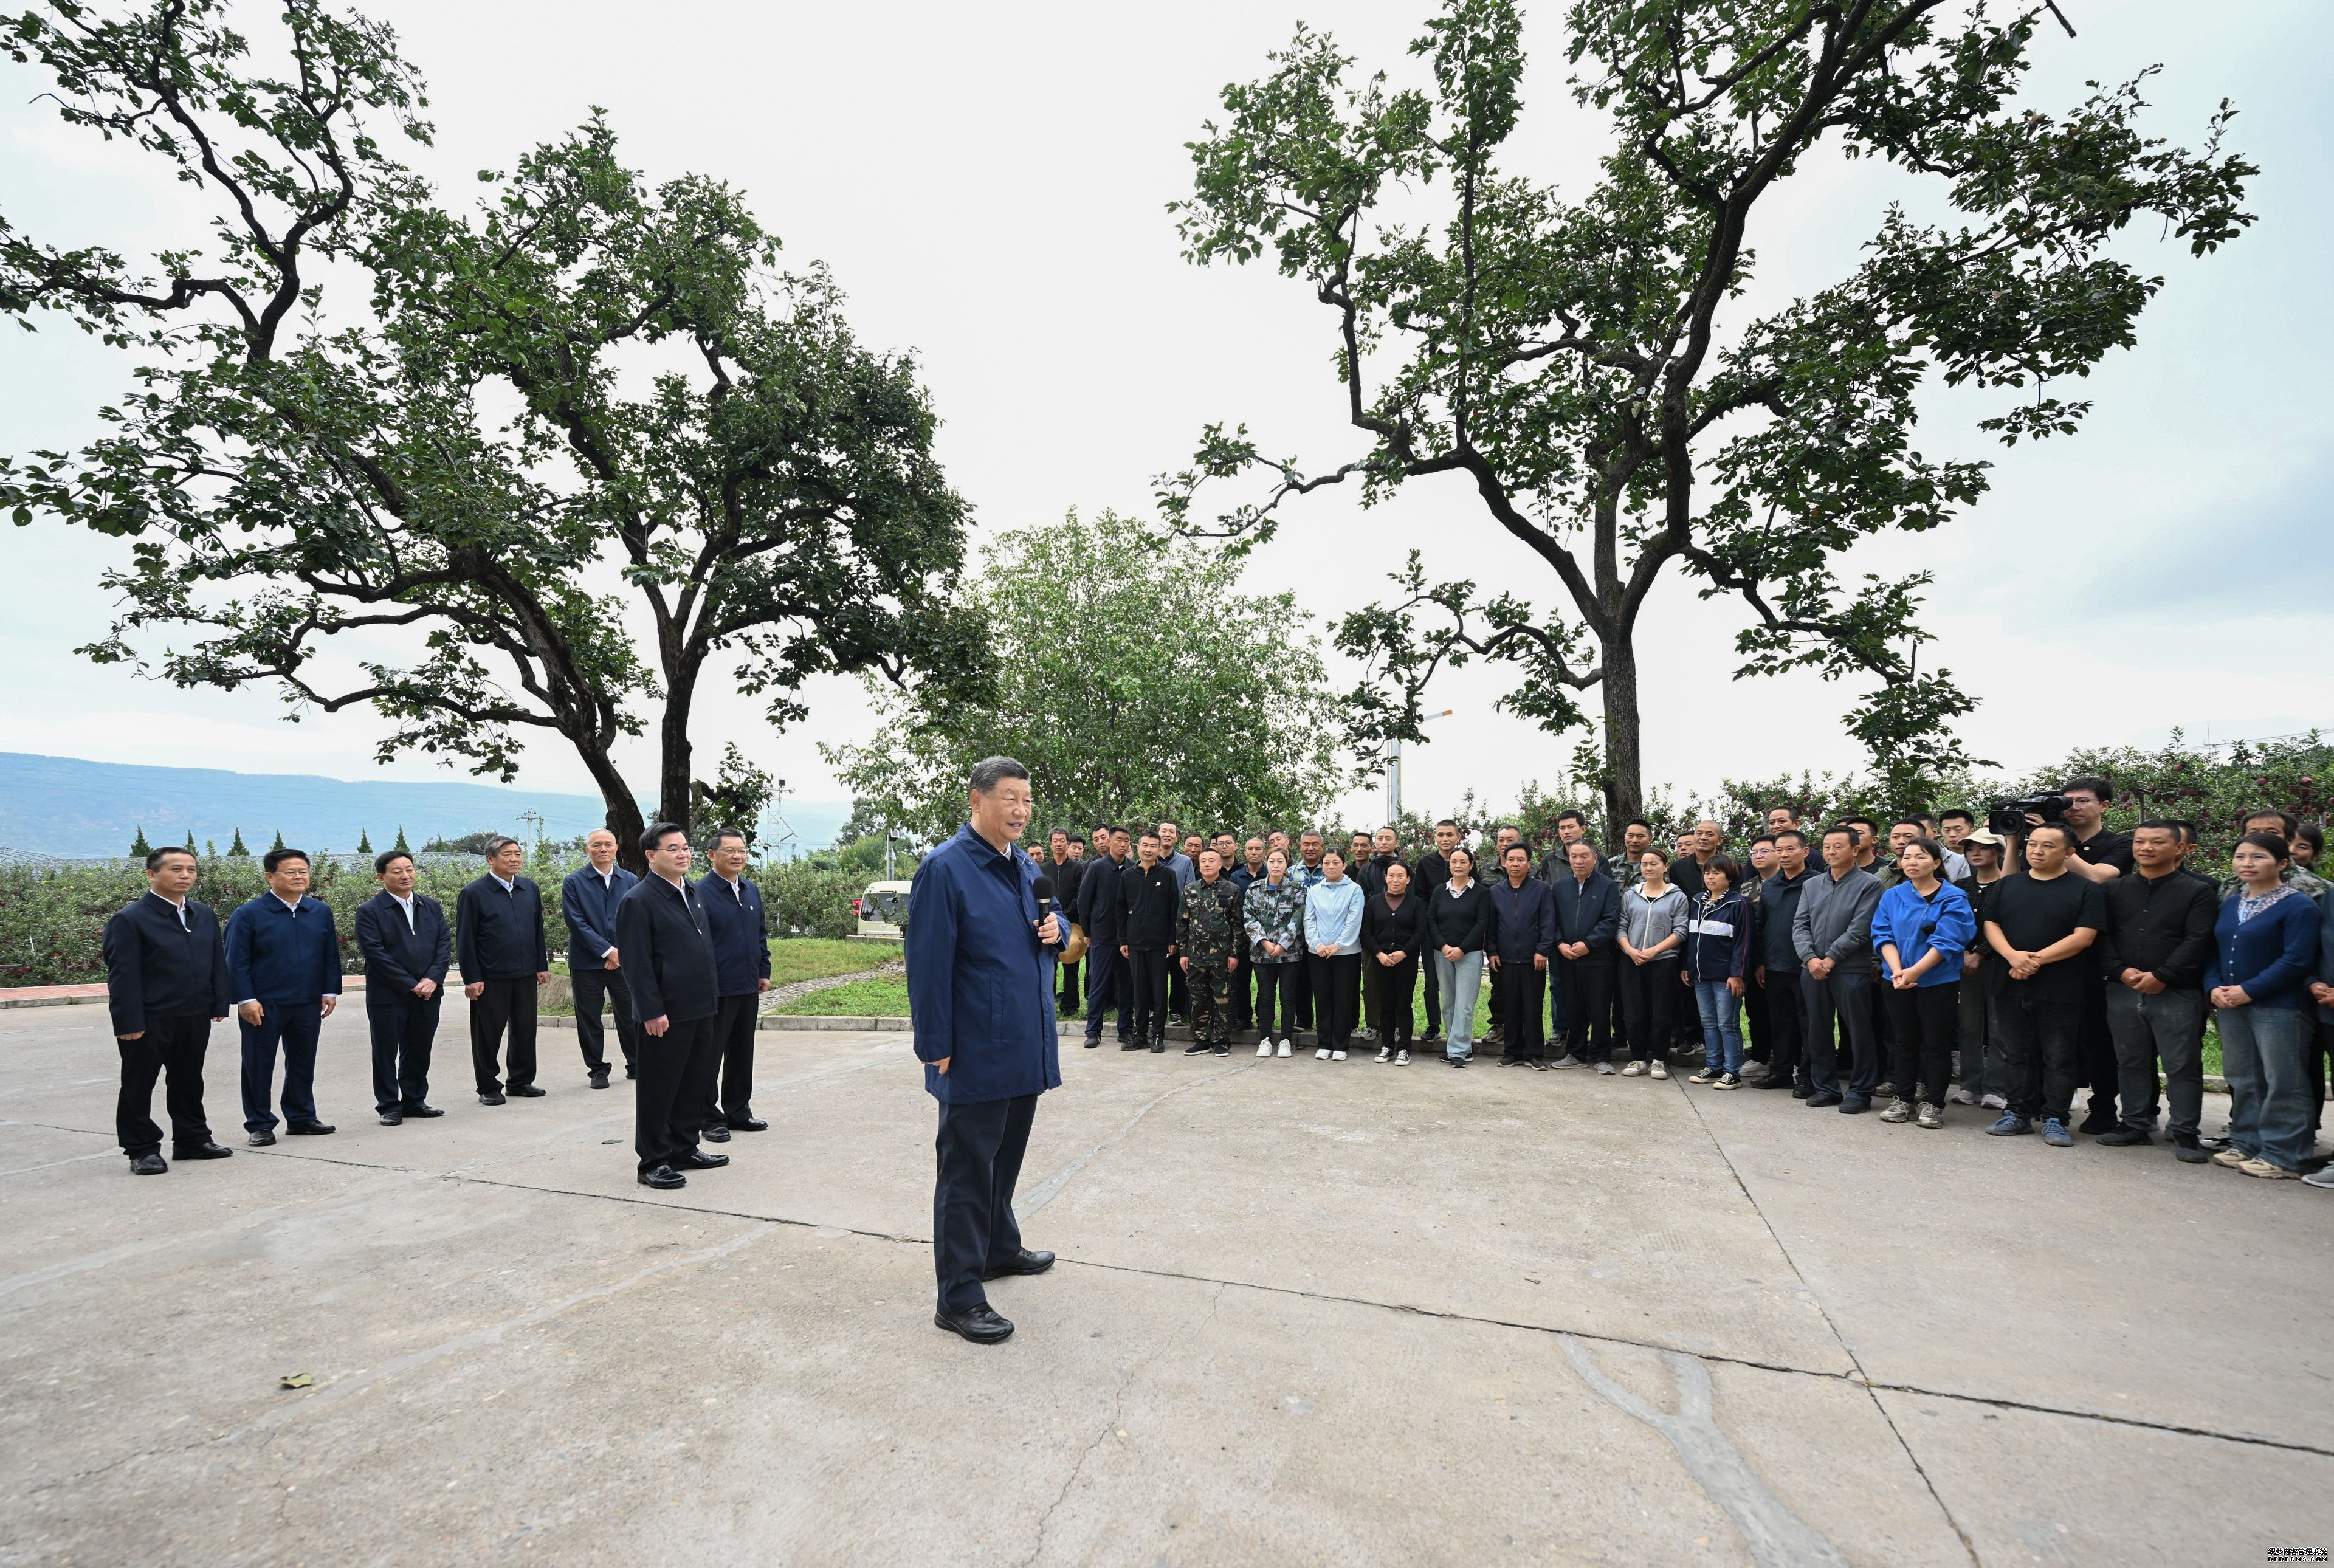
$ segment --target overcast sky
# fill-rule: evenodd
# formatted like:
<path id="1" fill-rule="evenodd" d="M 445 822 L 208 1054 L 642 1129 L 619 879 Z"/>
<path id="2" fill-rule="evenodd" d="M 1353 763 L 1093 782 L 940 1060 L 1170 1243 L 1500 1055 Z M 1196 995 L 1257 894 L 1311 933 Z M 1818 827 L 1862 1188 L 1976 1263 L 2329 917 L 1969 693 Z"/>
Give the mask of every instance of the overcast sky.
<path id="1" fill-rule="evenodd" d="M 864 341 L 915 351 L 943 421 L 940 455 L 985 530 L 1059 519 L 1069 508 L 1148 512 L 1155 473 L 1180 465 L 1206 421 L 1247 422 L 1267 447 L 1326 467 L 1363 449 L 1341 425 L 1326 312 L 1268 267 L 1197 269 L 1182 262 L 1165 204 L 1188 190 L 1189 141 L 1229 81 L 1253 78 L 1302 16 L 1405 82 L 1422 4 L 1052 5 L 468 4 L 381 5 L 429 81 L 439 144 L 415 159 L 459 202 L 477 188 L 468 178 L 606 109 L 628 162 L 657 178 L 697 170 L 739 186 L 794 261 L 829 263 Z M 2081 36 L 2041 31 L 2030 96 L 2048 109 L 2156 62 L 2154 131 L 2192 144 L 2221 96 L 2241 107 L 2232 141 L 2265 169 L 2250 203 L 2262 220 L 2234 248 L 2203 262 L 2136 234 L 2122 252 L 2168 282 L 2140 322 L 2138 349 L 2112 356 L 2082 390 L 2097 406 L 2078 437 L 2007 453 L 1977 438 L 1978 402 L 1938 396 L 1918 443 L 1932 457 L 1993 457 L 1993 493 L 1942 534 L 1876 546 L 1857 570 L 1936 569 L 1928 657 L 1985 694 L 1966 731 L 1976 752 L 2023 770 L 2078 744 L 2290 733 L 2334 714 L 2328 516 L 2334 495 L 2334 403 L 2325 393 L 2334 322 L 2327 286 L 2334 5 L 2240 0 L 2205 9 L 2175 0 L 2061 0 Z M 173 691 L 71 653 L 105 630 L 111 607 L 95 579 L 124 547 L 43 523 L 0 531 L 2 750 L 368 777 L 380 721 L 354 712 L 286 726 L 273 696 Z M 1808 678 L 1728 684 L 1741 612 L 1673 582 L 1652 601 L 1643 656 L 1647 779 L 1684 787 L 1861 761 L 1837 721 L 1854 694 Z M 1453 478 L 1367 512 L 1335 491 L 1303 501 L 1249 570 L 1254 587 L 1287 587 L 1324 620 L 1373 596 L 1415 544 L 1436 575 L 1500 579 L 1551 605 L 1550 579 Z M 193 238 L 180 197 L 158 168 L 60 127 L 28 69 L 0 64 L 0 213 L 40 238 L 139 251 Z M 1886 169 L 1819 159 L 1753 224 L 1761 298 L 1779 299 L 1837 276 L 1891 197 L 1934 201 Z M 1571 746 L 1492 710 L 1497 674 L 1467 670 L 1429 697 L 1457 711 L 1408 765 L 1408 803 L 1437 808 L 1471 785 L 1495 803 L 1553 773 Z M 52 320 L 37 339 L 13 333 L 0 394 L 0 448 L 15 453 L 82 441 L 126 380 L 122 361 Z M 699 698 L 699 755 L 732 737 L 806 800 L 840 794 L 812 743 L 864 737 L 867 709 L 849 682 L 815 686 L 810 720 L 780 736 L 747 698 Z M 1566 94 L 1557 5 L 1535 10 L 1525 123 L 1509 168 L 1579 189 L 1596 130 Z M 538 744 L 520 782 L 561 791 L 591 789 L 573 755 Z M 654 787 L 644 745 L 622 758 L 640 788 Z M 451 776 L 416 755 L 391 765 L 398 777 Z"/>

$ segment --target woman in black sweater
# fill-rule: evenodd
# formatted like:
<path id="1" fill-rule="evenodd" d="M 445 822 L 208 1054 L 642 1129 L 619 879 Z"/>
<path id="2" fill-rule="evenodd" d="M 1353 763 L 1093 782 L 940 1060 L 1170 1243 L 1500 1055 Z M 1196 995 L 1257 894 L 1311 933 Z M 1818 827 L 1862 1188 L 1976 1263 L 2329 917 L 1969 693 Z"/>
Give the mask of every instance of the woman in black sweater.
<path id="1" fill-rule="evenodd" d="M 1492 914 L 1489 895 L 1475 879 L 1475 862 L 1471 852 L 1462 847 L 1450 851 L 1450 880 L 1424 899 L 1427 949 L 1435 969 L 1442 1005 L 1447 1061 L 1455 1068 L 1463 1068 L 1471 1055 L 1471 1034 L 1476 1001 L 1482 972 L 1482 953 L 1489 941 Z"/>
<path id="2" fill-rule="evenodd" d="M 1374 990 L 1383 1032 L 1378 1061 L 1407 1065 L 1413 1023 L 1413 998 L 1425 933 L 1425 901 L 1423 897 L 1410 891 L 1410 872 L 1398 860 L 1383 866 L 1383 890 L 1366 900 L 1364 912 L 1362 941 L 1368 983 Z"/>

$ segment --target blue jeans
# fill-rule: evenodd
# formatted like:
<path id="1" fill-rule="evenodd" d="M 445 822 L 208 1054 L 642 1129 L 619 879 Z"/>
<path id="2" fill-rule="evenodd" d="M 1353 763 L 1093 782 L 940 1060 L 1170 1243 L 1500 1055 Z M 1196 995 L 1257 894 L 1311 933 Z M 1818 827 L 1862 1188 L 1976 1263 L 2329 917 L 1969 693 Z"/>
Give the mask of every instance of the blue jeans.
<path id="1" fill-rule="evenodd" d="M 1693 988 L 1702 1030 L 1706 1070 L 1739 1074 L 1744 1063 L 1744 1048 L 1740 1022 L 1741 1000 L 1731 993 L 1725 979 L 1695 981 Z"/>
<path id="2" fill-rule="evenodd" d="M 2271 1008 L 2253 1004 L 2214 1011 L 2223 1048 L 2223 1072 L 2231 1092 L 2230 1136 L 2233 1148 L 2287 1169 L 2297 1169 L 2312 1150 L 2313 1093 L 2310 1077 L 2310 1013 L 2303 1009 Z"/>
<path id="3" fill-rule="evenodd" d="M 1451 960 L 1436 948 L 1432 958 L 1442 1008 L 1442 1026 L 1445 1034 L 1446 1056 L 1456 1059 L 1471 1056 L 1471 1029 L 1483 969 L 1483 955 L 1479 951 L 1466 951 L 1459 960 Z"/>

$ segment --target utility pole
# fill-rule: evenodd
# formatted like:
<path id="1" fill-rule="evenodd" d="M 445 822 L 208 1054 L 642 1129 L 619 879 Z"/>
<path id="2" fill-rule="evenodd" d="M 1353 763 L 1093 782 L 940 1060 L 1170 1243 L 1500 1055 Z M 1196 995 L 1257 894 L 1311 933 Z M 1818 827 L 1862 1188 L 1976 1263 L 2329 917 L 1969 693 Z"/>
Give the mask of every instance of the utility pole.
<path id="1" fill-rule="evenodd" d="M 540 847 L 544 839 L 544 828 L 546 819 L 531 807 L 517 813 L 517 820 L 529 825 L 532 832 L 532 847 Z"/>
<path id="2" fill-rule="evenodd" d="M 1391 741 L 1386 765 L 1385 784 L 1387 805 L 1387 822 L 1398 825 L 1402 813 L 1402 742 L 1398 736 Z M 1441 717 L 1452 716 L 1452 709 L 1422 717 L 1421 724 L 1430 723 Z"/>

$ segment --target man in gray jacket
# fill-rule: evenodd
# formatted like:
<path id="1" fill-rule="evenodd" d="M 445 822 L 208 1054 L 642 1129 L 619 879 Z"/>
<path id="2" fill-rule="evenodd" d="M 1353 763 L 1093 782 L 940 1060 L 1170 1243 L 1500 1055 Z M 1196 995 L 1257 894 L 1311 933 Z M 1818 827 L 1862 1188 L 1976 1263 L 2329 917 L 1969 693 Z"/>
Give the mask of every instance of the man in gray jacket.
<path id="1" fill-rule="evenodd" d="M 1800 958 L 1806 1023 L 1808 1080 L 1814 1092 L 1805 1102 L 1809 1107 L 1837 1106 L 1844 1115 L 1866 1112 L 1879 1082 L 1879 1061 L 1872 1029 L 1871 925 L 1883 889 L 1874 873 L 1857 868 L 1858 835 L 1851 826 L 1837 825 L 1825 831 L 1821 849 L 1828 873 L 1809 879 L 1793 918 L 1793 948 Z M 1835 1017 L 1848 1038 L 1851 1072 L 1844 1092 L 1838 1077 Z"/>

